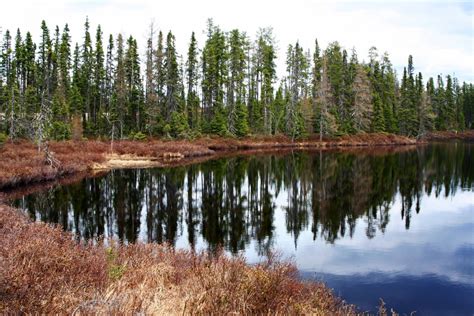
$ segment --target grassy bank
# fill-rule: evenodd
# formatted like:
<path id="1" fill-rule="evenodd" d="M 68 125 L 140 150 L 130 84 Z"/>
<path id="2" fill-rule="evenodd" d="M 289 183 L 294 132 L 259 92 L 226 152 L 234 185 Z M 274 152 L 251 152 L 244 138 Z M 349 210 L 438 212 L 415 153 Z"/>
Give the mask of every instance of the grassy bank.
<path id="1" fill-rule="evenodd" d="M 106 246 L 102 243 L 85 245 L 75 242 L 72 235 L 62 231 L 61 227 L 53 227 L 43 223 L 33 223 L 17 210 L 0 204 L 0 309 L 5 313 L 77 313 L 81 314 L 102 313 L 131 314 L 137 313 L 154 314 L 279 314 L 352 315 L 356 314 L 355 308 L 344 303 L 322 284 L 301 282 L 298 278 L 296 269 L 292 264 L 274 260 L 251 266 L 246 264 L 242 258 L 230 258 L 224 255 L 195 254 L 188 251 L 180 251 L 156 244 L 138 244 L 125 246 L 116 244 Z"/>
<path id="2" fill-rule="evenodd" d="M 57 179 L 63 176 L 88 172 L 92 170 L 107 170 L 112 168 L 161 166 L 185 164 L 212 158 L 226 153 L 237 152 L 252 152 L 269 150 L 314 149 L 323 149 L 368 146 L 399 145 L 414 145 L 416 141 L 406 137 L 387 134 L 363 134 L 337 138 L 320 140 L 316 138 L 293 142 L 288 137 L 268 137 L 237 139 L 215 138 L 203 138 L 190 141 L 168 140 L 151 140 L 142 142 L 134 141 L 119 141 L 112 144 L 103 141 L 57 142 L 51 142 L 49 146 L 55 157 L 60 163 L 59 168 L 53 168 L 45 163 L 44 154 L 38 150 L 34 144 L 25 141 L 14 143 L 7 143 L 0 151 L 0 190 L 40 182 Z"/>

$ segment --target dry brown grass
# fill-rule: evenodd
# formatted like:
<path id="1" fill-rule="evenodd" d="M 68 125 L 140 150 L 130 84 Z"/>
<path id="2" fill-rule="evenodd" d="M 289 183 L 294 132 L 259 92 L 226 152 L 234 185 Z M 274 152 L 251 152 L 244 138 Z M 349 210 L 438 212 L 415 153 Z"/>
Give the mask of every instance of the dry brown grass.
<path id="1" fill-rule="evenodd" d="M 278 314 L 351 315 L 356 314 L 354 307 L 344 304 L 321 283 L 306 283 L 299 280 L 293 264 L 273 260 L 254 266 L 247 265 L 242 258 L 231 258 L 224 255 L 195 254 L 189 251 L 176 251 L 171 248 L 155 244 L 138 244 L 125 246 L 111 243 L 107 246 L 103 243 L 81 245 L 74 241 L 72 235 L 42 223 L 33 223 L 17 210 L 0 205 L 0 310 L 6 313 L 86 314 L 101 313 L 126 314 L 203 314 Z"/>
<path id="2" fill-rule="evenodd" d="M 452 131 L 443 131 L 431 132 L 426 134 L 423 139 L 429 141 L 447 141 L 451 140 L 456 139 L 467 141 L 474 141 L 474 130 L 468 130 L 460 132 Z"/>
<path id="3" fill-rule="evenodd" d="M 16 210 L 0 205 L 0 310 L 6 313 L 26 312 L 26 313 L 59 311 L 62 306 L 73 306 L 91 298 L 96 294 L 97 290 L 104 287 L 107 281 L 106 262 L 102 250 L 98 247 L 77 244 L 70 235 L 64 233 L 60 227 L 54 228 L 42 223 L 32 223 Z"/>
<path id="4" fill-rule="evenodd" d="M 106 289 L 106 300 L 101 302 L 101 311 L 124 313 L 132 311 L 140 311 L 146 314 L 197 314 L 201 315 L 254 314 L 280 314 L 295 315 L 299 314 L 344 315 L 356 314 L 353 307 L 345 305 L 338 299 L 323 284 L 310 284 L 299 281 L 293 265 L 276 261 L 249 267 L 242 258 L 230 258 L 223 255 L 212 257 L 203 254 L 197 255 L 184 251 L 177 251 L 151 244 L 147 245 L 140 244 L 128 246 L 119 250 L 120 258 L 116 260 L 126 268 L 122 277 Z"/>
<path id="5" fill-rule="evenodd" d="M 22 141 L 15 143 L 7 143 L 0 151 L 0 189 L 15 187 L 20 185 L 29 184 L 36 182 L 52 180 L 68 175 L 88 171 L 95 164 L 104 162 L 111 149 L 110 143 L 97 141 L 81 141 L 51 142 L 49 146 L 54 155 L 60 162 L 59 168 L 53 168 L 45 163 L 44 154 L 38 151 L 36 146 L 30 142 Z M 126 154 L 144 157 L 162 158 L 169 152 L 178 152 L 187 157 L 202 155 L 210 155 L 212 151 L 206 148 L 182 141 L 171 142 L 157 141 L 141 142 L 121 141 L 114 143 L 113 150 L 115 154 Z"/>
<path id="6" fill-rule="evenodd" d="M 89 166 L 93 163 L 103 161 L 107 146 L 103 143 L 94 141 L 88 142 L 71 142 L 51 143 L 50 148 L 54 155 L 61 163 L 60 168 L 53 168 L 45 163 L 44 154 L 38 151 L 37 147 L 29 142 L 24 141 L 16 143 L 7 143 L 0 152 L 0 189 L 10 187 L 42 181 L 52 180 L 65 175 L 87 171 Z"/>

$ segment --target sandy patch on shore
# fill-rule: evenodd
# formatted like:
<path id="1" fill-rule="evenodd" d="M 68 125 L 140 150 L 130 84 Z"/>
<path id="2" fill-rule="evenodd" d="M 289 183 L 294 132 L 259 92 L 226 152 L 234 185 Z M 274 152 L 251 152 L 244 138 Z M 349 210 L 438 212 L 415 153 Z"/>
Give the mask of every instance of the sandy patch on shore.
<path id="1" fill-rule="evenodd" d="M 166 153 L 159 157 L 145 157 L 133 155 L 125 154 L 126 155 L 110 154 L 106 155 L 106 159 L 105 162 L 99 163 L 95 163 L 90 167 L 94 171 L 113 169 L 139 168 L 143 168 L 160 167 L 165 166 L 168 162 L 179 161 L 185 157 L 180 153 L 174 153 L 170 152 Z"/>
<path id="2" fill-rule="evenodd" d="M 120 155 L 115 154 L 111 155 L 106 155 L 106 160 L 101 163 L 94 163 L 91 167 L 92 170 L 103 170 L 119 168 L 141 168 L 157 166 L 158 167 L 162 165 L 156 158 L 148 157 L 142 157 L 131 155 Z"/>

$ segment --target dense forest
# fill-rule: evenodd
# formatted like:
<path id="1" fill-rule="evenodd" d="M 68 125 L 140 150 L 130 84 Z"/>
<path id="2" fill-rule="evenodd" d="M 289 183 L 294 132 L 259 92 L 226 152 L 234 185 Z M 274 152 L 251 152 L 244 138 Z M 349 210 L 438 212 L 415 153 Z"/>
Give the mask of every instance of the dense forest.
<path id="1" fill-rule="evenodd" d="M 367 62 L 360 62 L 354 48 L 349 52 L 337 42 L 331 43 L 323 50 L 316 39 L 312 51 L 296 42 L 286 48 L 286 75 L 278 79 L 276 67 L 277 52 L 276 41 L 271 28 L 261 29 L 252 41 L 246 33 L 236 29 L 226 32 L 208 20 L 207 39 L 201 49 L 193 32 L 190 37 L 189 48 L 185 57 L 177 53 L 174 34 L 170 31 L 166 34 L 150 26 L 144 59 L 140 57 L 137 40 L 131 36 L 125 38 L 120 34 L 105 38 L 99 24 L 94 35 L 86 18 L 83 42 L 73 45 L 68 24 L 61 30 L 57 25 L 53 31 L 42 21 L 39 43 L 35 42 L 30 32 L 12 34 L 9 30 L 3 31 L 0 58 L 0 134 L 11 139 L 28 138 L 37 141 L 48 139 L 60 140 L 87 137 L 143 139 L 148 136 L 192 138 L 204 134 L 227 136 L 266 135 L 285 134 L 294 139 L 310 135 L 331 136 L 364 132 L 388 132 L 418 137 L 432 130 L 460 130 L 473 128 L 474 90 L 472 83 L 459 83 L 457 79 L 449 75 L 425 80 L 421 73 L 415 73 L 413 58 L 409 55 L 407 64 L 399 80 L 387 53 L 380 54 L 375 47 L 370 49 Z"/>

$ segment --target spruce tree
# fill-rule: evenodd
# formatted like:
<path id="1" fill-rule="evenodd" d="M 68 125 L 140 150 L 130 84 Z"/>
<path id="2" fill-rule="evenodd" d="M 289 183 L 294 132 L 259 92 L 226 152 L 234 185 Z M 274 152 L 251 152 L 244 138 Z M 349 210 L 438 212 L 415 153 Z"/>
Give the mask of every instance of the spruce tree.
<path id="1" fill-rule="evenodd" d="M 455 95 L 455 110 L 456 122 L 455 124 L 458 131 L 460 131 L 464 130 L 465 126 L 465 120 L 463 108 L 463 99 L 464 97 L 462 93 L 461 88 L 459 85 L 457 78 L 453 78 L 453 82 Z"/>
<path id="2" fill-rule="evenodd" d="M 59 28 L 60 27 L 56 26 L 54 34 L 54 38 L 51 59 L 51 64 L 52 62 L 50 89 L 51 93 L 55 93 L 58 86 L 59 74 L 59 59 L 60 51 L 59 53 L 60 47 L 60 33 Z"/>
<path id="3" fill-rule="evenodd" d="M 402 79 L 401 90 L 401 97 L 399 113 L 399 128 L 401 133 L 405 135 L 412 136 L 417 136 L 419 129 L 419 124 L 417 112 L 417 94 L 416 90 L 414 73 L 413 60 L 411 54 L 408 59 L 408 67 L 404 69 L 404 74 Z"/>
<path id="4" fill-rule="evenodd" d="M 383 70 L 379 61 L 377 60 L 378 56 L 377 49 L 374 47 L 372 47 L 369 52 L 369 57 L 370 59 L 368 67 L 369 67 L 368 73 L 371 83 L 373 110 L 371 132 L 384 132 L 386 129 L 386 118 L 387 116 L 389 126 L 390 124 L 390 118 L 388 114 L 388 107 L 390 106 L 384 103 Z"/>
<path id="5" fill-rule="evenodd" d="M 102 39 L 102 32 L 100 24 L 96 30 L 95 44 L 93 65 L 93 69 L 92 106 L 92 110 L 91 117 L 93 122 L 93 126 L 95 135 L 103 134 L 104 128 L 105 130 L 104 111 L 105 95 L 104 91 L 105 85 L 105 70 L 104 66 L 105 58 Z"/>
<path id="6" fill-rule="evenodd" d="M 23 47 L 23 71 L 22 69 L 23 77 L 23 81 L 22 85 L 23 89 L 23 93 L 25 117 L 28 119 L 30 119 L 33 113 L 37 111 L 39 102 L 37 90 L 37 72 L 35 56 L 36 52 L 36 45 L 33 41 L 33 39 L 30 32 L 27 32 L 24 42 Z M 1 93 L 0 95 L 0 101 L 1 99 Z"/>
<path id="7" fill-rule="evenodd" d="M 398 126 L 396 118 L 397 113 L 396 80 L 396 75 L 394 71 L 391 63 L 389 59 L 388 53 L 385 53 L 382 58 L 381 67 L 381 94 L 384 112 L 385 127 L 387 132 L 396 133 L 398 130 Z"/>
<path id="8" fill-rule="evenodd" d="M 162 124 L 161 120 L 162 120 L 165 114 L 165 81 L 164 54 L 164 39 L 162 31 L 159 31 L 157 46 L 155 50 L 154 67 L 154 79 L 155 83 L 156 93 L 158 100 L 157 108 L 151 110 L 152 116 L 156 121 L 158 126 Z"/>
<path id="9" fill-rule="evenodd" d="M 309 72 L 309 62 L 306 57 L 301 46 L 296 42 L 295 46 L 289 45 L 287 53 L 288 90 L 290 101 L 287 105 L 286 110 L 285 124 L 286 126 L 286 134 L 293 139 L 303 136 L 305 133 L 305 128 L 304 121 L 301 110 L 301 104 L 305 86 Z"/>
<path id="10" fill-rule="evenodd" d="M 229 132 L 234 135 L 241 136 L 245 136 L 246 132 L 246 125 L 248 130 L 248 119 L 248 112 L 242 107 L 245 107 L 245 85 L 244 81 L 246 76 L 247 62 L 245 53 L 247 42 L 245 34 L 236 29 L 230 32 L 229 39 L 229 72 L 227 84 L 227 121 Z M 240 120 L 246 120 L 244 122 Z"/>
<path id="11" fill-rule="evenodd" d="M 106 57 L 105 75 L 104 84 L 104 109 L 105 115 L 108 119 L 110 116 L 110 109 L 113 91 L 113 81 L 115 65 L 114 62 L 114 40 L 112 35 L 109 35 Z M 107 123 L 110 124 L 110 122 Z"/>
<path id="12" fill-rule="evenodd" d="M 354 112 L 355 94 L 353 86 L 357 72 L 357 68 L 358 64 L 357 55 L 354 48 L 350 59 L 349 61 L 347 51 L 343 49 L 343 77 L 342 100 L 343 104 L 342 117 L 342 123 L 341 132 L 346 134 L 350 134 L 355 132 L 353 117 L 354 119 Z"/>
<path id="13" fill-rule="evenodd" d="M 321 51 L 317 39 L 315 41 L 315 46 L 313 55 L 312 66 L 312 91 L 313 113 L 313 132 L 322 134 L 322 119 L 323 119 L 322 115 L 322 111 L 321 104 L 318 100 L 320 95 L 321 83 L 322 60 L 320 55 Z"/>
<path id="14" fill-rule="evenodd" d="M 165 106 L 165 117 L 168 121 L 171 117 L 171 114 L 182 109 L 179 108 L 181 102 L 180 87 L 180 82 L 179 78 L 180 74 L 175 45 L 175 37 L 170 31 L 167 36 L 165 52 L 164 56 L 165 82 L 166 97 Z"/>
<path id="15" fill-rule="evenodd" d="M 205 44 L 202 55 L 202 82 L 203 108 L 205 120 L 203 123 L 211 122 L 208 126 L 203 126 L 206 132 L 216 133 L 224 136 L 227 132 L 226 116 L 224 105 L 224 90 L 227 78 L 227 61 L 228 55 L 226 49 L 226 43 L 225 36 L 219 27 L 213 25 L 212 20 L 208 20 L 208 37 Z"/>
<path id="16" fill-rule="evenodd" d="M 474 87 L 472 83 L 468 84 L 469 83 L 464 82 L 462 88 L 462 94 L 463 96 L 462 101 L 462 105 L 464 116 L 465 121 L 464 126 L 468 129 L 472 129 L 474 126 Z"/>
<path id="17" fill-rule="evenodd" d="M 373 96 L 373 111 L 372 124 L 371 131 L 374 132 L 381 132 L 385 131 L 385 121 L 383 111 L 383 106 L 382 101 L 377 93 L 376 92 Z"/>
<path id="18" fill-rule="evenodd" d="M 45 21 L 43 20 L 41 25 L 42 33 L 41 37 L 41 41 L 39 45 L 38 68 L 38 72 L 40 88 L 40 94 L 42 99 L 50 99 L 50 83 L 52 67 L 52 44 L 50 38 L 49 30 L 47 26 Z"/>
<path id="19" fill-rule="evenodd" d="M 327 60 L 327 74 L 329 82 L 331 88 L 332 100 L 330 100 L 331 105 L 328 110 L 335 119 L 338 129 L 338 133 L 341 133 L 342 131 L 344 112 L 344 75 L 343 77 L 344 70 L 343 57 L 340 44 L 338 42 L 334 42 L 329 44 L 328 48 L 326 49 L 325 53 Z"/>
<path id="20" fill-rule="evenodd" d="M 125 119 L 127 115 L 128 109 L 127 105 L 128 93 L 126 77 L 124 43 L 122 34 L 118 34 L 117 40 L 116 63 L 114 78 L 114 91 L 112 97 L 109 119 L 112 124 L 112 137 L 114 137 L 115 131 L 117 128 L 117 133 L 122 139 L 126 132 Z"/>
<path id="21" fill-rule="evenodd" d="M 259 50 L 262 54 L 261 59 L 262 61 L 261 66 L 261 97 L 260 102 L 263 112 L 263 131 L 267 134 L 271 133 L 272 121 L 274 117 L 273 108 L 273 84 L 276 77 L 276 66 L 275 62 L 276 58 L 276 54 L 274 40 L 271 28 L 261 29 L 258 41 Z"/>
<path id="22" fill-rule="evenodd" d="M 71 54 L 71 37 L 70 37 L 68 24 L 66 24 L 63 30 L 61 37 L 61 41 L 59 51 L 59 74 L 58 83 L 61 90 L 61 94 L 67 99 L 70 86 Z"/>
<path id="23" fill-rule="evenodd" d="M 124 63 L 124 69 L 126 89 L 127 111 L 127 115 L 125 119 L 125 126 L 130 135 L 137 133 L 142 131 L 144 108 L 143 86 L 141 77 L 140 66 L 140 60 L 138 50 L 137 42 L 131 35 L 127 40 L 127 48 L 125 52 Z"/>
<path id="24" fill-rule="evenodd" d="M 456 107 L 454 89 L 453 80 L 451 76 L 447 74 L 445 96 L 444 114 L 442 118 L 446 125 L 446 130 L 457 130 L 456 113 Z"/>
<path id="25" fill-rule="evenodd" d="M 241 101 L 237 101 L 236 108 L 236 116 L 235 131 L 235 135 L 239 137 L 243 137 L 248 135 L 250 131 L 250 129 L 248 123 L 248 113 L 247 106 Z"/>
<path id="26" fill-rule="evenodd" d="M 93 72 L 93 57 L 92 43 L 91 36 L 89 30 L 90 27 L 88 18 L 87 17 L 84 26 L 84 41 L 81 50 L 81 62 L 80 66 L 78 86 L 81 92 L 83 103 L 83 126 L 86 133 L 89 134 L 93 133 L 93 127 L 90 122 L 91 116 L 92 88 Z"/>
<path id="27" fill-rule="evenodd" d="M 188 51 L 186 67 L 187 96 L 186 99 L 187 104 L 186 106 L 187 110 L 188 124 L 191 129 L 195 130 L 199 130 L 200 128 L 199 111 L 200 113 L 199 105 L 200 101 L 198 95 L 198 52 L 198 47 L 194 32 L 193 31 L 191 38 Z"/>
<path id="28" fill-rule="evenodd" d="M 273 125 L 272 130 L 273 128 L 273 134 L 285 133 L 285 128 L 286 106 L 286 101 L 283 95 L 283 88 L 280 84 L 280 87 L 277 89 L 274 101 L 274 116 Z"/>

